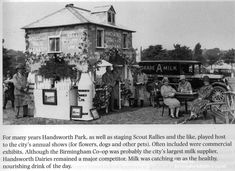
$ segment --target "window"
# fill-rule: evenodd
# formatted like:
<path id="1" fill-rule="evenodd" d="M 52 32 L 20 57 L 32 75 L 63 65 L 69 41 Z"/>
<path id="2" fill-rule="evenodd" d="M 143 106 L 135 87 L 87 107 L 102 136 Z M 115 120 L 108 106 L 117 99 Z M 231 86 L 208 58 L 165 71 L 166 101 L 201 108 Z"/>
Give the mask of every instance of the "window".
<path id="1" fill-rule="evenodd" d="M 102 29 L 97 29 L 97 39 L 96 37 L 97 41 L 97 47 L 104 47 L 104 30 Z"/>
<path id="2" fill-rule="evenodd" d="M 115 24 L 115 13 L 113 12 L 108 12 L 108 22 L 112 24 Z"/>
<path id="3" fill-rule="evenodd" d="M 125 49 L 128 48 L 127 39 L 127 33 L 124 33 L 123 36 L 123 46 L 121 46 Z"/>
<path id="4" fill-rule="evenodd" d="M 49 40 L 49 51 L 52 52 L 60 52 L 60 38 L 58 37 L 50 37 Z"/>
<path id="5" fill-rule="evenodd" d="M 115 23 L 115 15 L 116 14 L 112 13 L 112 23 Z"/>
<path id="6" fill-rule="evenodd" d="M 111 24 L 112 20 L 112 15 L 109 11 L 108 14 L 108 22 L 110 22 Z"/>

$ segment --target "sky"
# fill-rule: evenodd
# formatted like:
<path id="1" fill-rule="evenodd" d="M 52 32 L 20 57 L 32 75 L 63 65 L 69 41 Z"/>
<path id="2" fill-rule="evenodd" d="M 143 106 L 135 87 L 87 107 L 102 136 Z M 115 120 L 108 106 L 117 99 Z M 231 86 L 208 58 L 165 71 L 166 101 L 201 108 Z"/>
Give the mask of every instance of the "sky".
<path id="1" fill-rule="evenodd" d="M 116 12 L 116 22 L 129 28 L 136 31 L 133 35 L 133 47 L 139 49 L 142 45 L 143 49 L 151 45 L 161 44 L 166 49 L 173 49 L 173 44 L 179 43 L 179 44 L 187 46 L 193 49 L 198 42 L 201 44 L 203 49 L 218 48 L 225 50 L 235 48 L 235 2 L 231 1 L 224 2 L 214 1 L 216 2 L 202 1 L 193 1 L 189 2 L 183 1 L 169 1 L 165 2 L 153 1 L 128 1 L 94 2 L 69 1 L 63 2 L 14 2 L 5 0 L 3 3 L 3 8 L 2 12 L 3 18 L 3 37 L 5 40 L 4 46 L 9 49 L 20 50 L 25 51 L 24 32 L 22 27 L 64 7 L 67 3 L 72 3 L 76 6 L 87 9 L 92 9 L 94 6 L 112 4 Z"/>

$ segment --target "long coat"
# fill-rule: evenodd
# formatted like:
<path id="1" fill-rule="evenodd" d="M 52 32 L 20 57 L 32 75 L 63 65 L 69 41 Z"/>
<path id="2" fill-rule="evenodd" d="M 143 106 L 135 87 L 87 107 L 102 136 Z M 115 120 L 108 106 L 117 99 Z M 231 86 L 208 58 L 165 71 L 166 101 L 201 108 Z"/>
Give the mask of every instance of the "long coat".
<path id="1" fill-rule="evenodd" d="M 13 80 L 12 78 L 15 87 L 14 91 L 15 99 L 15 106 L 18 107 L 26 105 L 28 105 L 28 103 L 30 99 L 27 91 L 24 90 L 27 89 L 27 80 L 26 76 L 22 75 L 21 75 L 18 73 L 17 73 L 13 76 Z"/>
<path id="2" fill-rule="evenodd" d="M 146 74 L 142 73 L 140 74 L 136 74 L 134 80 L 136 88 L 136 95 L 135 99 L 142 100 L 144 100 L 145 96 L 147 92 L 146 93 L 146 88 L 145 86 L 148 80 L 148 78 Z"/>

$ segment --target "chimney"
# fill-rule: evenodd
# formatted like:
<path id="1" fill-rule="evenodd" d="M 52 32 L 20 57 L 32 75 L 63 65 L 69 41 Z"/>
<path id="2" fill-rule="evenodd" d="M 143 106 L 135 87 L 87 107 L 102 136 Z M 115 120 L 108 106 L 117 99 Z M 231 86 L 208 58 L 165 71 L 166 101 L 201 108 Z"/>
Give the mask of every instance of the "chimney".
<path id="1" fill-rule="evenodd" d="M 74 4 L 70 3 L 72 4 L 66 4 L 65 8 L 66 7 L 74 7 Z"/>

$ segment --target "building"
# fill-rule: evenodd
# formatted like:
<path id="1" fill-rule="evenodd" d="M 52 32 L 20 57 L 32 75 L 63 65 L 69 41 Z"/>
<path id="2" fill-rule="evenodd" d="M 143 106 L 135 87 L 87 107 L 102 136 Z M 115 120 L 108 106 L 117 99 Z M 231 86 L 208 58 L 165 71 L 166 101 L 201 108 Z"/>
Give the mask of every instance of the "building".
<path id="1" fill-rule="evenodd" d="M 79 57 L 85 55 L 89 58 L 96 57 L 94 58 L 99 58 L 100 54 L 107 48 L 115 47 L 121 49 L 125 52 L 128 53 L 131 48 L 132 50 L 132 34 L 134 31 L 122 26 L 118 25 L 116 22 L 116 11 L 112 5 L 94 7 L 93 10 L 89 10 L 76 7 L 72 4 L 67 4 L 64 8 L 59 10 L 36 21 L 30 24 L 23 27 L 25 31 L 26 51 L 35 54 L 58 54 L 62 53 L 67 54 L 72 54 L 76 53 Z"/>

